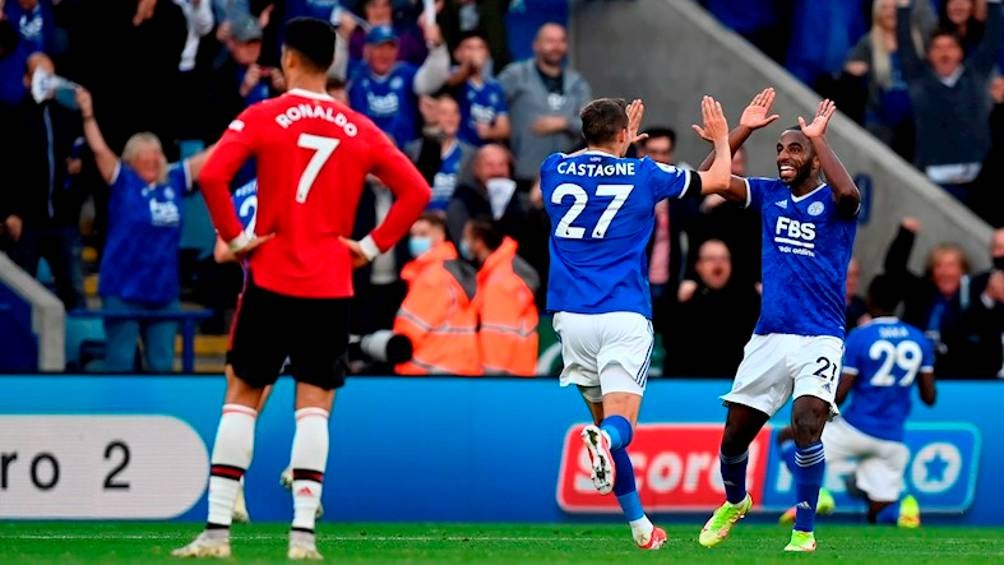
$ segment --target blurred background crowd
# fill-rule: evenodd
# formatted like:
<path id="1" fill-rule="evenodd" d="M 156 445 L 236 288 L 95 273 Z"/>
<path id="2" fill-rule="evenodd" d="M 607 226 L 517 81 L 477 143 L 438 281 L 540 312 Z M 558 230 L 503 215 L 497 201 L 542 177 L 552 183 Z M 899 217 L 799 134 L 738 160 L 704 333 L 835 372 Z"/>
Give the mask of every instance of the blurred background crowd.
<path id="1" fill-rule="evenodd" d="M 339 28 L 338 58 L 329 75 L 329 94 L 372 118 L 411 158 L 434 189 L 428 212 L 412 229 L 412 237 L 356 275 L 355 333 L 365 337 L 390 328 L 411 338 L 416 360 L 396 366 L 400 373 L 533 374 L 550 331 L 543 300 L 547 284 L 548 224 L 536 179 L 539 164 L 549 153 L 581 147 L 578 111 L 593 95 L 589 83 L 567 60 L 568 38 L 560 18 L 568 3 L 525 0 L 437 0 L 432 18 L 419 0 L 0 0 L 0 250 L 54 290 L 69 312 L 104 311 L 102 348 L 72 356 L 70 369 L 169 371 L 173 367 L 178 310 L 209 309 L 213 314 L 201 322 L 202 344 L 224 333 L 243 281 L 240 267 L 212 260 L 213 233 L 192 181 L 212 144 L 242 109 L 286 89 L 277 61 L 285 21 L 304 14 L 328 20 Z M 974 0 L 700 0 L 707 10 L 824 96 L 996 228 L 1004 225 L 999 152 L 1004 151 L 1004 89 L 1000 3 Z M 710 196 L 702 202 L 660 202 L 647 255 L 663 375 L 731 376 L 759 312 L 760 225 L 757 213 Z M 908 217 L 889 247 L 883 271 L 902 280 L 905 320 L 924 330 L 937 343 L 939 377 L 1004 377 L 1004 229 L 987 244 L 996 269 L 973 274 L 963 249 L 948 242 L 931 250 L 923 273 L 906 267 L 921 223 Z M 363 235 L 384 218 L 393 196 L 377 179 L 370 179 L 359 209 L 354 237 Z M 634 153 L 675 165 L 676 124 L 652 124 Z M 860 268 L 853 262 L 847 280 L 847 329 L 868 321 Z M 747 171 L 744 151 L 733 160 L 734 174 L 774 175 L 774 171 Z M 252 163 L 234 189 L 254 180 Z M 438 327 L 470 328 L 442 336 Z M 390 371 L 377 363 L 363 370 Z"/>

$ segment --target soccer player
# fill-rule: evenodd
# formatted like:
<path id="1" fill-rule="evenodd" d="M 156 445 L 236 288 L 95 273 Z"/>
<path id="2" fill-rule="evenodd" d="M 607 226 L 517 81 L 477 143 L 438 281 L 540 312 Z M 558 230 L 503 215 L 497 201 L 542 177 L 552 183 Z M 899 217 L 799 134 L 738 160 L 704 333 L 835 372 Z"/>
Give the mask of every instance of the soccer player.
<path id="1" fill-rule="evenodd" d="M 912 385 L 918 384 L 921 400 L 930 407 L 935 403 L 934 346 L 922 331 L 897 319 L 894 312 L 900 300 L 900 292 L 894 279 L 883 274 L 873 279 L 868 292 L 869 312 L 873 319 L 850 333 L 847 339 L 842 373 L 834 401 L 840 406 L 852 391 L 850 404 L 839 418 L 826 427 L 822 435 L 827 462 L 852 465 L 856 489 L 864 494 L 868 503 L 868 519 L 870 523 L 891 524 L 912 529 L 920 525 L 920 513 L 916 499 L 909 495 L 902 497 L 904 486 L 903 478 L 909 459 L 909 452 L 903 441 L 905 422 L 911 409 Z M 781 447 L 785 462 L 795 473 L 792 447 L 787 442 Z M 790 509 L 782 518 L 783 522 L 793 520 L 797 509 Z M 785 429 L 780 436 L 789 435 Z"/>
<path id="2" fill-rule="evenodd" d="M 321 559 L 315 545 L 314 526 L 328 454 L 328 417 L 335 390 L 344 383 L 344 356 L 348 343 L 348 303 L 352 294 L 351 269 L 371 261 L 401 238 L 428 203 L 430 188 L 415 168 L 370 120 L 325 95 L 326 72 L 332 62 L 336 34 L 329 24 L 318 20 L 296 18 L 287 23 L 281 63 L 290 90 L 282 96 L 250 106 L 230 125 L 199 178 L 213 222 L 235 256 L 247 259 L 248 278 L 232 331 L 232 345 L 224 405 L 211 458 L 207 528 L 192 543 L 172 553 L 177 556 L 222 557 L 230 555 L 229 528 L 240 479 L 251 462 L 257 406 L 265 387 L 275 382 L 287 356 L 296 386 L 296 427 L 292 450 L 294 514 L 288 554 L 290 559 Z M 360 242 L 348 240 L 366 173 L 379 176 L 397 197 L 384 222 Z M 245 234 L 227 187 L 243 162 L 255 157 L 258 183 L 258 206 L 254 236 Z"/>
<path id="3" fill-rule="evenodd" d="M 845 330 L 844 298 L 846 274 L 856 232 L 856 219 L 861 202 L 859 190 L 825 139 L 826 129 L 837 108 L 830 100 L 822 100 L 810 124 L 799 116 L 799 126 L 782 131 L 776 147 L 779 179 L 733 177 L 725 197 L 759 209 L 763 221 L 762 262 L 763 291 L 761 313 L 730 392 L 722 397 L 728 409 L 720 454 L 721 471 L 727 500 L 709 519 L 698 537 L 702 546 L 711 547 L 723 542 L 736 522 L 749 511 L 753 503 L 745 487 L 749 445 L 769 418 L 793 396 L 792 425 L 796 447 L 794 480 L 799 501 L 792 537 L 785 551 L 810 552 L 817 548 L 812 529 L 825 463 L 821 434 L 828 417 L 837 413 L 834 397 L 840 366 Z M 742 115 L 739 127 L 730 134 L 731 150 L 736 151 L 754 130 L 774 122 L 779 116 L 769 114 L 775 96 L 773 89 L 765 89 L 755 97 Z M 701 168 L 717 165 L 717 156 L 708 158 Z M 695 127 L 700 136 L 708 138 L 707 133 Z"/>
<path id="4" fill-rule="evenodd" d="M 701 194 L 728 189 L 731 157 L 728 145 L 728 127 L 720 105 L 708 96 L 702 101 L 703 131 L 715 141 L 716 161 L 709 171 L 694 172 L 644 159 L 623 158 L 631 144 L 645 137 L 637 134 L 645 109 L 640 99 L 626 105 L 624 100 L 604 98 L 592 101 L 580 112 L 587 149 L 574 154 L 551 154 L 539 169 L 545 206 L 554 228 L 550 238 L 550 281 L 546 303 L 561 342 L 564 367 L 560 378 L 561 386 L 577 385 L 595 422 L 585 427 L 580 435 L 591 460 L 593 484 L 602 495 L 614 492 L 630 526 L 634 540 L 641 549 L 658 550 L 667 539 L 663 529 L 655 527 L 644 513 L 636 488 L 634 472 L 627 448 L 632 439 L 645 386 L 653 346 L 652 313 L 645 249 L 653 231 L 655 203 L 667 198 L 701 198 Z"/>

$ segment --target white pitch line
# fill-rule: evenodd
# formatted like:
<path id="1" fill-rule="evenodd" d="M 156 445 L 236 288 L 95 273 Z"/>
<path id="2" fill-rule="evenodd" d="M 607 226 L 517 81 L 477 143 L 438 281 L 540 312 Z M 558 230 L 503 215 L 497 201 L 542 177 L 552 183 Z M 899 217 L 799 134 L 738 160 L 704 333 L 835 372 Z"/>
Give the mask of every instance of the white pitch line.
<path id="1" fill-rule="evenodd" d="M 348 542 L 383 541 L 425 542 L 440 541 L 460 542 L 467 541 L 516 542 L 543 541 L 571 542 L 569 541 L 595 542 L 595 538 L 583 537 L 479 536 L 481 535 L 460 536 L 330 536 L 322 534 L 318 536 L 320 541 L 344 541 Z M 94 535 L 80 535 L 76 534 L 60 535 L 22 534 L 8 535 L 0 534 L 0 540 L 62 540 L 67 541 L 82 540 L 155 540 L 184 539 L 184 536 L 174 535 L 137 535 L 133 534 L 111 535 L 100 534 Z M 271 540 L 285 539 L 283 535 L 238 535 L 233 536 L 234 541 L 239 542 L 243 540 Z"/>

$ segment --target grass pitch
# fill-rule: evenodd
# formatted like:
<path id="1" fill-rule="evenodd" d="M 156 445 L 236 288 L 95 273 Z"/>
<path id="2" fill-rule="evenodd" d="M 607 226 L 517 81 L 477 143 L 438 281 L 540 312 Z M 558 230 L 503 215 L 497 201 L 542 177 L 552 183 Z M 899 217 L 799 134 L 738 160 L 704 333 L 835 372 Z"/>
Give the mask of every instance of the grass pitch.
<path id="1" fill-rule="evenodd" d="M 711 551 L 698 546 L 696 539 L 700 524 L 668 526 L 669 541 L 660 552 L 641 552 L 635 548 L 625 525 L 398 524 L 320 524 L 318 546 L 328 561 L 340 563 L 606 563 L 698 563 L 702 562 L 773 563 L 809 558 L 814 562 L 880 563 L 1004 563 L 1004 528 L 926 527 L 918 530 L 822 524 L 817 533 L 818 551 L 812 556 L 783 554 L 789 531 L 781 526 L 741 523 L 726 542 Z M 0 563 L 106 563 L 186 562 L 169 557 L 170 550 L 190 541 L 200 529 L 198 525 L 155 523 L 44 523 L 22 522 L 0 524 Z M 257 524 L 236 527 L 233 534 L 234 563 L 285 563 L 286 524 Z"/>

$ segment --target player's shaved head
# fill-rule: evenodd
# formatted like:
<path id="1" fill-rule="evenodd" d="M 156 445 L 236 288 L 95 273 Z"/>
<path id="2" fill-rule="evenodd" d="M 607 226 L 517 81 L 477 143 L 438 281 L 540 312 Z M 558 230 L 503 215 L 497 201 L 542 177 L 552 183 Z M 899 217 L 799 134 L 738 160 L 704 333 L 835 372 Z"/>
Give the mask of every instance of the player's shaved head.
<path id="1" fill-rule="evenodd" d="M 777 156 L 776 161 L 780 180 L 794 190 L 802 186 L 807 182 L 815 183 L 819 177 L 820 164 L 814 149 L 808 137 L 797 126 L 785 130 L 781 133 L 777 145 Z"/>
<path id="2" fill-rule="evenodd" d="M 587 144 L 591 146 L 602 146 L 618 142 L 618 134 L 628 127 L 628 117 L 626 112 L 627 104 L 625 99 L 601 98 L 588 103 L 579 114 L 582 121 L 582 134 Z"/>
<path id="3" fill-rule="evenodd" d="M 287 22 L 285 35 L 284 46 L 297 54 L 303 62 L 316 71 L 326 72 L 333 62 L 336 37 L 335 29 L 327 22 L 316 18 L 298 17 Z"/>
<path id="4" fill-rule="evenodd" d="M 893 314 L 898 306 L 902 298 L 900 286 L 894 278 L 883 274 L 875 277 L 869 287 L 868 292 L 868 301 L 871 314 L 876 317 L 880 316 Z"/>

